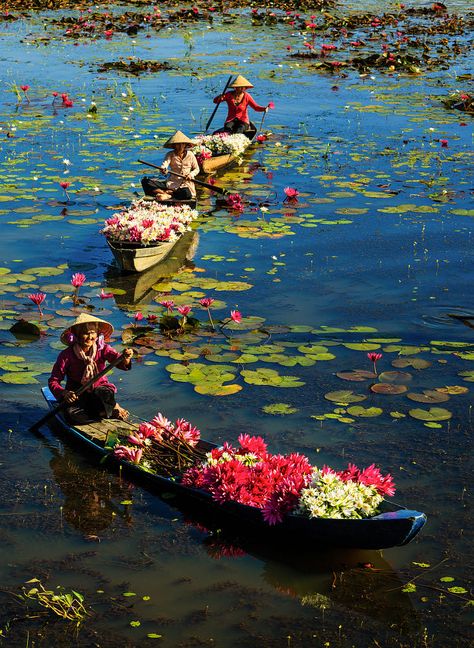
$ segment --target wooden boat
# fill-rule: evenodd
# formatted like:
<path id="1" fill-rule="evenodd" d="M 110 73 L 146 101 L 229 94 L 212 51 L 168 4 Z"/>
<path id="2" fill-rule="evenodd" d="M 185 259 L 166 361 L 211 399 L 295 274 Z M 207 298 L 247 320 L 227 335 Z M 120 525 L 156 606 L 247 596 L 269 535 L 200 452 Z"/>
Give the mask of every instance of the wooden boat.
<path id="1" fill-rule="evenodd" d="M 154 245 L 143 246 L 139 243 L 113 241 L 107 238 L 107 242 L 114 256 L 122 271 L 129 272 L 142 272 L 165 260 L 169 256 L 181 237 L 176 240 L 170 241 L 160 242 Z"/>
<path id="2" fill-rule="evenodd" d="M 202 174 L 207 175 L 212 174 L 233 164 L 237 160 L 238 156 L 231 154 L 224 154 L 222 155 L 214 156 L 210 158 L 202 160 L 200 164 Z M 256 135 L 257 131 L 256 126 L 250 121 L 250 129 L 244 133 L 249 138 L 249 147 Z M 223 131 L 216 131 L 212 134 L 216 134 Z M 245 153 L 249 149 L 246 149 Z"/>
<path id="3" fill-rule="evenodd" d="M 143 307 L 149 304 L 159 292 L 152 287 L 157 283 L 173 277 L 184 267 L 193 267 L 192 261 L 199 242 L 199 234 L 195 231 L 188 231 L 181 236 L 174 247 L 164 260 L 144 271 L 124 274 L 119 274 L 115 268 L 111 268 L 106 275 L 106 284 L 108 289 L 119 289 L 114 294 L 115 303 L 119 306 L 128 306 Z"/>
<path id="4" fill-rule="evenodd" d="M 266 538 L 273 543 L 282 543 L 286 546 L 324 545 L 334 547 L 369 549 L 379 549 L 408 544 L 425 524 L 426 517 L 423 513 L 407 509 L 392 503 L 384 502 L 382 511 L 376 516 L 363 519 L 347 519 L 343 520 L 316 518 L 312 519 L 296 514 L 288 514 L 282 523 L 271 526 L 264 522 L 260 509 L 230 501 L 220 504 L 214 501 L 208 492 L 182 485 L 178 476 L 170 478 L 151 473 L 130 462 L 118 459 L 113 455 L 110 440 L 128 436 L 139 425 L 117 420 L 104 420 L 86 425 L 70 426 L 59 413 L 54 417 L 59 429 L 68 439 L 76 441 L 83 450 L 87 450 L 103 461 L 106 456 L 108 465 L 121 466 L 123 474 L 158 493 L 175 496 L 173 503 L 185 502 L 186 508 L 197 507 L 207 516 L 211 515 L 218 519 L 221 528 L 234 531 L 237 536 L 243 534 L 262 539 Z M 49 408 L 54 408 L 57 403 L 49 389 L 45 387 L 41 390 Z M 216 445 L 201 439 L 199 446 L 202 451 L 209 451 Z"/>

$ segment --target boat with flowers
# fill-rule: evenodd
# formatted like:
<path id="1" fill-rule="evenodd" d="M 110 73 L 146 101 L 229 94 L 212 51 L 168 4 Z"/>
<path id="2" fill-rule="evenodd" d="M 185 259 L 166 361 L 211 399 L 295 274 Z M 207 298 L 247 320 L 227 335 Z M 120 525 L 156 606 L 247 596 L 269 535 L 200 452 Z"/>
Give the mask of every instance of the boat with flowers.
<path id="1" fill-rule="evenodd" d="M 127 272 L 142 272 L 165 260 L 170 254 L 185 232 L 190 231 L 190 225 L 198 216 L 198 212 L 185 204 L 164 204 L 145 197 L 135 201 L 127 208 L 115 213 L 106 220 L 101 233 L 105 235 L 108 244 L 121 270 Z"/>
<path id="2" fill-rule="evenodd" d="M 225 132 L 216 132 L 211 135 L 200 135 L 194 138 L 195 145 L 190 150 L 196 155 L 202 174 L 207 175 L 212 174 L 233 164 L 241 159 L 255 138 L 257 131 L 256 126 L 250 122 L 250 128 L 243 134 L 233 134 Z"/>
<path id="3" fill-rule="evenodd" d="M 427 521 L 425 514 L 402 507 L 385 499 L 395 493 L 391 475 L 384 475 L 373 465 L 361 471 L 352 465 L 340 473 L 326 467 L 319 469 L 311 465 L 306 457 L 297 453 L 278 455 L 269 453 L 263 438 L 241 434 L 237 448 L 228 443 L 218 446 L 200 438 L 200 431 L 182 418 L 171 424 L 160 412 L 151 421 L 138 424 L 120 420 L 103 420 L 85 425 L 70 426 L 59 411 L 55 413 L 55 423 L 62 434 L 111 467 L 120 468 L 123 475 L 166 497 L 167 501 L 199 520 L 200 513 L 211 527 L 213 522 L 236 536 L 263 539 L 289 547 L 324 546 L 365 549 L 379 549 L 408 544 L 416 535 Z M 50 410 L 58 404 L 48 387 L 41 390 Z"/>

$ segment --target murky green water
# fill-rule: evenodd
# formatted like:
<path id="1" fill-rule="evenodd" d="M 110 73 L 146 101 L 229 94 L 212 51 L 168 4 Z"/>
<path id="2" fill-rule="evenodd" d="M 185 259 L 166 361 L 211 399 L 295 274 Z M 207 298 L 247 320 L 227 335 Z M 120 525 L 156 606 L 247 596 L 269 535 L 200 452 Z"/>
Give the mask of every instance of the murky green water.
<path id="1" fill-rule="evenodd" d="M 2 631 L 6 645 L 195 646 L 468 646 L 469 586 L 468 509 L 474 344 L 472 293 L 472 116 L 445 109 L 439 98 L 455 91 L 472 91 L 469 32 L 452 36 L 463 48 L 456 55 L 433 34 L 432 57 L 448 48 L 451 54 L 416 77 L 373 69 L 362 77 L 351 67 L 332 74 L 316 70 L 313 63 L 291 56 L 306 40 L 287 24 L 251 25 L 248 11 L 222 19 L 139 31 L 135 36 L 68 39 L 48 22 L 53 12 L 1 23 L 0 206 L 2 233 L 0 280 L 0 373 L 3 446 L 0 508 Z M 97 316 L 109 319 L 118 331 L 134 322 L 135 311 L 160 315 L 164 291 L 181 304 L 191 304 L 204 325 L 208 316 L 196 303 L 204 295 L 221 300 L 212 314 L 217 321 L 237 307 L 249 321 L 243 330 L 227 330 L 230 339 L 203 330 L 164 351 L 159 333 L 131 374 L 114 376 L 122 404 L 144 419 L 162 410 L 169 418 L 188 417 L 211 441 L 234 440 L 242 430 L 263 435 L 275 451 L 301 450 L 317 464 L 376 463 L 396 477 L 398 501 L 428 514 L 429 522 L 412 545 L 382 552 L 283 552 L 258 542 L 206 534 L 202 521 L 91 463 L 50 433 L 38 438 L 26 430 L 44 412 L 39 390 L 59 349 L 58 336 L 71 318 L 72 272 L 87 274 L 80 295 Z M 203 193 L 196 238 L 165 267 L 133 279 L 120 277 L 99 228 L 116 208 L 136 198 L 144 168 L 136 160 L 162 161 L 162 143 L 175 128 L 200 133 L 211 111 L 211 100 L 234 71 L 253 80 L 256 100 L 276 103 L 261 128 L 272 135 L 239 166 L 220 176 L 217 182 L 242 194 L 250 203 L 242 214 L 227 213 Z M 30 618 L 11 594 L 30 578 L 82 592 L 94 614 L 79 630 L 49 616 Z M 172 365 L 180 362 L 180 353 L 192 353 L 187 362 L 229 367 L 241 391 L 229 396 L 201 396 L 190 383 L 174 381 Z M 408 372 L 408 390 L 401 395 L 372 394 L 367 383 L 341 381 L 336 372 L 370 368 L 369 350 L 383 353 L 378 370 Z M 130 57 L 170 62 L 173 70 L 136 77 L 97 72 L 99 63 Z M 23 345 L 8 330 L 19 317 L 36 318 L 29 293 L 46 292 L 42 339 Z M 367 397 L 355 415 L 324 395 L 345 388 Z M 412 409 L 444 408 L 452 417 L 426 424 L 408 414 Z M 446 402 L 422 403 L 406 396 L 453 386 Z M 252 372 L 265 368 L 279 372 L 266 385 L 252 384 Z M 370 33 L 355 31 L 348 39 L 363 38 L 378 52 L 383 41 L 369 41 Z M 51 92 L 68 93 L 75 105 L 64 109 Z M 297 204 L 284 203 L 287 185 L 301 192 Z M 29 85 L 28 98 L 18 102 L 12 84 Z M 295 412 L 274 416 L 267 408 L 282 402 Z M 294 376 L 300 386 L 277 387 L 281 376 Z M 71 181 L 68 203 L 58 182 Z M 100 289 L 115 292 L 115 299 L 101 301 Z M 466 3 L 449 7 L 467 16 Z"/>

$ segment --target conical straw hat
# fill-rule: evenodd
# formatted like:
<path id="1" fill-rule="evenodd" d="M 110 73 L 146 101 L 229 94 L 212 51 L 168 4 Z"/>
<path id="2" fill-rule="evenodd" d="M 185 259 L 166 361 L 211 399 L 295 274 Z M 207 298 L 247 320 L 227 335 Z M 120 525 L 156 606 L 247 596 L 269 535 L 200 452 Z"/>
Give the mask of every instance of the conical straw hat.
<path id="1" fill-rule="evenodd" d="M 105 340 L 108 340 L 113 332 L 113 326 L 109 323 L 105 321 L 87 313 L 81 313 L 74 321 L 61 335 L 61 341 L 66 345 L 70 344 L 69 336 L 75 331 L 73 331 L 74 327 L 82 324 L 93 323 L 97 323 L 98 333 L 103 335 Z"/>
<path id="2" fill-rule="evenodd" d="M 238 75 L 236 79 L 230 85 L 235 88 L 236 87 L 243 87 L 252 88 L 254 87 L 246 78 L 241 75 Z"/>
<path id="3" fill-rule="evenodd" d="M 164 145 L 163 144 L 164 148 L 173 148 L 173 145 L 176 144 L 183 143 L 192 146 L 194 145 L 194 142 L 183 133 L 179 130 L 177 130 L 172 137 L 170 137 Z"/>

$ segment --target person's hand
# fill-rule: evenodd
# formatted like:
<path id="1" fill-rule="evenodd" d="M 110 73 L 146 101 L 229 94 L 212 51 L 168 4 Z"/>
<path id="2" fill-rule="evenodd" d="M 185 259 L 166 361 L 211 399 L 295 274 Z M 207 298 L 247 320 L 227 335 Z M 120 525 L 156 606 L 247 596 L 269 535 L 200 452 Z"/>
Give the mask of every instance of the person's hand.
<path id="1" fill-rule="evenodd" d="M 131 349 L 125 349 L 123 353 L 125 362 L 128 364 L 131 360 L 133 356 L 133 350 Z"/>
<path id="2" fill-rule="evenodd" d="M 266 107 L 264 112 L 267 113 L 270 107 L 268 106 Z"/>
<path id="3" fill-rule="evenodd" d="M 66 390 L 65 389 L 63 396 L 63 400 L 64 400 L 69 404 L 71 404 L 77 401 L 78 397 L 74 391 Z"/>
<path id="4" fill-rule="evenodd" d="M 161 174 L 166 175 L 167 173 L 167 169 L 165 167 L 161 166 L 160 168 L 159 166 L 159 170 Z"/>

